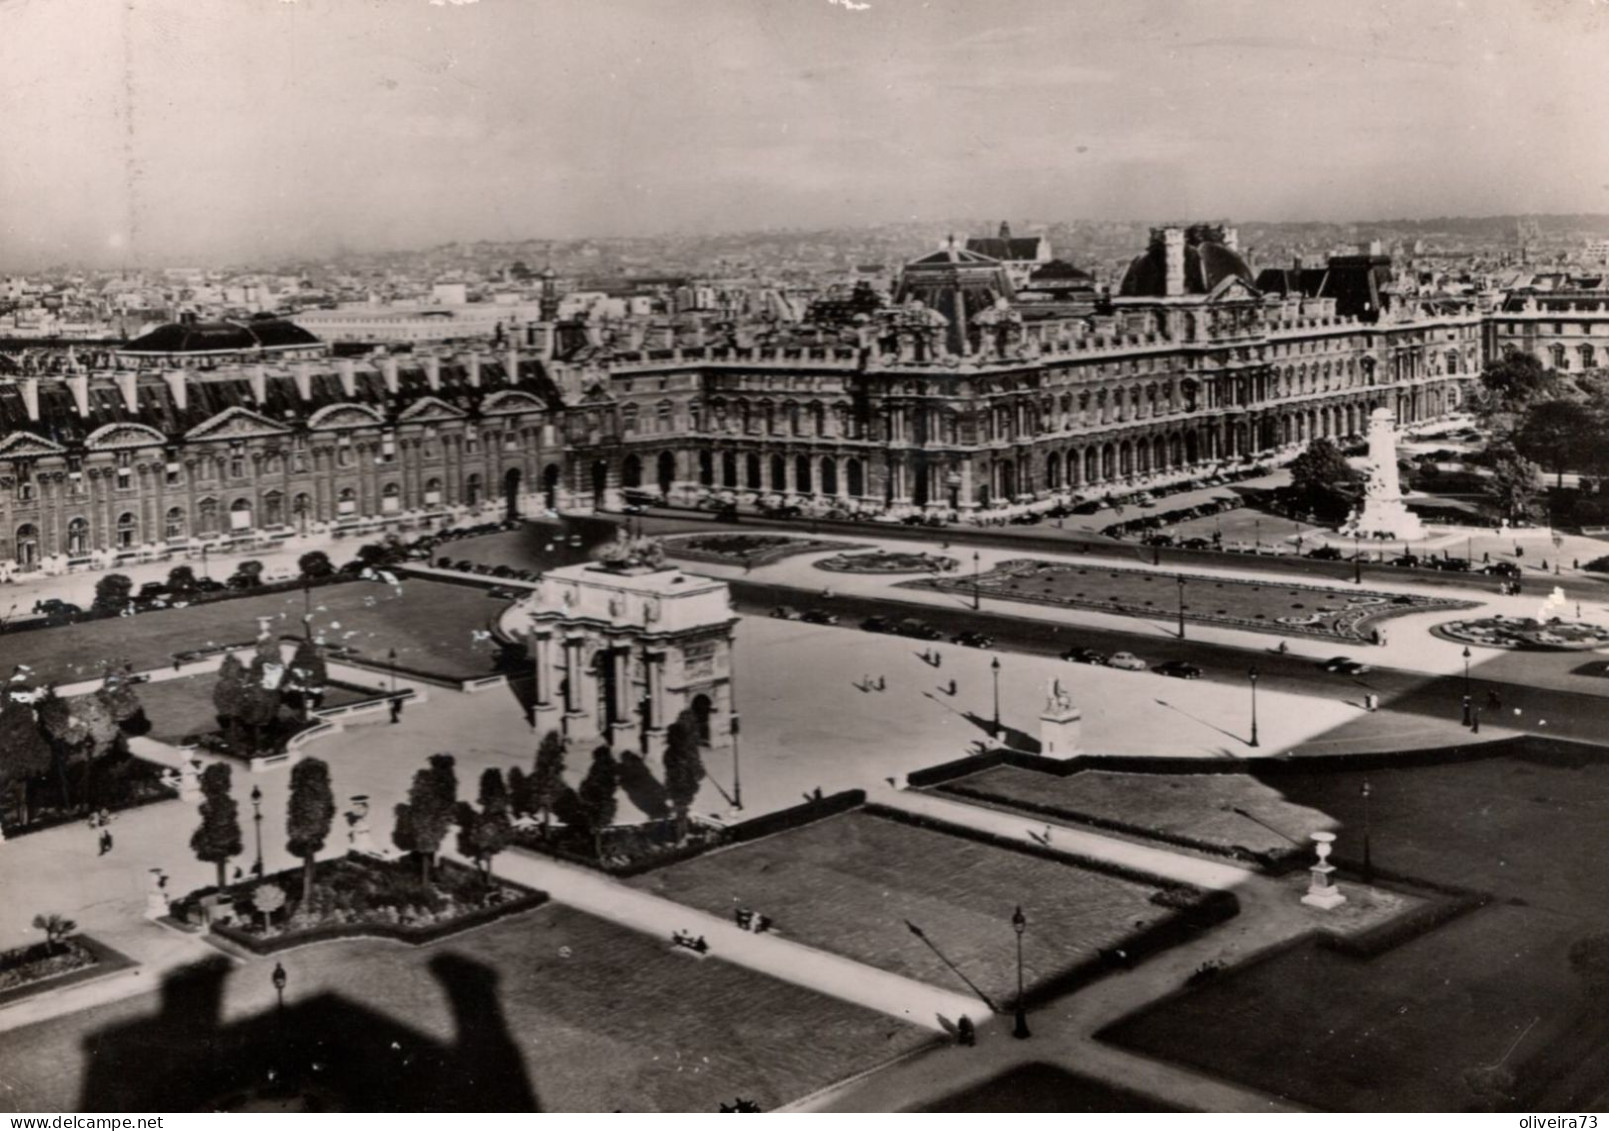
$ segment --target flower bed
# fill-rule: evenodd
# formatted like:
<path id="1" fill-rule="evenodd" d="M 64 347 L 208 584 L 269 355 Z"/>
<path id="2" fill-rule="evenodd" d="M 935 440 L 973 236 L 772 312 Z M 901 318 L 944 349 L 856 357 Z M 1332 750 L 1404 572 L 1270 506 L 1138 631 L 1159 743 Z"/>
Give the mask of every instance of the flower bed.
<path id="1" fill-rule="evenodd" d="M 919 552 L 901 552 L 874 550 L 861 553 L 843 553 L 815 562 L 815 568 L 833 572 L 867 574 L 917 573 L 946 573 L 954 571 L 958 564 L 957 559 L 948 556 Z"/>
<path id="2" fill-rule="evenodd" d="M 0 1005 L 135 966 L 134 961 L 88 936 L 76 935 L 62 941 L 53 948 L 43 942 L 0 952 Z"/>
<path id="3" fill-rule="evenodd" d="M 810 553 L 854 548 L 854 544 L 775 534 L 740 533 L 677 534 L 660 540 L 667 555 L 687 560 L 751 567 L 768 564 L 793 556 Z"/>
<path id="4" fill-rule="evenodd" d="M 1601 627 L 1578 622 L 1567 622 L 1554 618 L 1545 623 L 1529 618 L 1494 617 L 1455 621 L 1436 626 L 1431 630 L 1438 636 L 1456 642 L 1485 647 L 1515 650 L 1556 651 L 1587 651 L 1609 644 L 1609 631 Z"/>
<path id="5" fill-rule="evenodd" d="M 202 888 L 174 902 L 170 913 L 180 923 L 199 921 L 209 897 L 225 899 L 212 909 L 212 932 L 255 953 L 266 954 L 317 941 L 348 937 L 388 937 L 420 945 L 544 903 L 547 895 L 494 877 L 489 884 L 474 870 L 445 860 L 434 868 L 432 885 L 423 884 L 416 863 L 351 854 L 317 864 L 312 898 L 307 906 L 301 906 L 301 869 L 295 868 L 265 878 L 286 894 L 284 908 L 268 917 L 254 911 L 250 896 L 259 882 L 248 881 L 218 889 Z"/>

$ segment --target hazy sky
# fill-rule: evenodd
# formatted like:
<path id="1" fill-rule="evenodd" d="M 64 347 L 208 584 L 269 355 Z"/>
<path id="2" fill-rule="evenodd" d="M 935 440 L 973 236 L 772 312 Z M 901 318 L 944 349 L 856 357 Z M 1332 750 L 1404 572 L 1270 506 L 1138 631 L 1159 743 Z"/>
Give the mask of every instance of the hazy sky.
<path id="1" fill-rule="evenodd" d="M 1609 211 L 1609 0 L 1196 0 L 477 0 L 0 0 L 0 271 L 53 260 L 169 262 L 432 244 L 447 240 L 820 226 L 945 217 L 1343 219 L 1535 211 Z"/>

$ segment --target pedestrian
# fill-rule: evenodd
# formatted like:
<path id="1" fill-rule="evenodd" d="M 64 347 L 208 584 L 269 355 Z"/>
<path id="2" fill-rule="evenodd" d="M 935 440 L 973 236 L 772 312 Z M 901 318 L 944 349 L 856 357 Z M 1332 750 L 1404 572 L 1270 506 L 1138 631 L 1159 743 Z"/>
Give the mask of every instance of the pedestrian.
<path id="1" fill-rule="evenodd" d="M 1540 569 L 1544 572 L 1546 572 L 1548 568 L 1548 564 L 1546 558 L 1540 560 Z"/>
<path id="2" fill-rule="evenodd" d="M 1579 559 L 1573 559 L 1572 566 L 1573 570 L 1580 571 L 1580 566 Z"/>
<path id="3" fill-rule="evenodd" d="M 1043 837 L 1044 841 L 1047 845 L 1051 842 L 1052 836 L 1052 827 L 1047 823 L 1044 828 Z"/>
<path id="4" fill-rule="evenodd" d="M 1514 556 L 1517 560 L 1523 558 L 1523 548 L 1516 542 L 1514 552 Z"/>
<path id="5" fill-rule="evenodd" d="M 403 708 L 403 700 L 399 697 L 394 697 L 390 702 L 390 720 L 391 724 L 395 724 L 399 723 Z"/>
<path id="6" fill-rule="evenodd" d="M 105 855 L 111 852 L 113 845 L 113 838 L 108 828 L 102 828 L 100 836 L 100 848 L 99 855 Z"/>
<path id="7" fill-rule="evenodd" d="M 879 692 L 886 691 L 886 678 L 882 676 L 878 676 L 877 688 Z"/>
<path id="8" fill-rule="evenodd" d="M 1490 563 L 1490 554 L 1488 550 L 1487 552 L 1483 552 L 1483 563 Z"/>
<path id="9" fill-rule="evenodd" d="M 949 681 L 948 688 L 948 694 L 953 697 L 958 694 L 957 681 L 953 678 Z"/>

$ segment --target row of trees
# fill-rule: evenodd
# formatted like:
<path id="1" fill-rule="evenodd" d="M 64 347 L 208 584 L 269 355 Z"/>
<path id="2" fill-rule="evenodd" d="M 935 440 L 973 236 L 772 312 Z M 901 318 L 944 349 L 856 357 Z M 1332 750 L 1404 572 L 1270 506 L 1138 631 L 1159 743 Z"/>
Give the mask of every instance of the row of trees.
<path id="1" fill-rule="evenodd" d="M 316 856 L 325 846 L 333 824 L 336 808 L 328 764 L 319 758 L 305 758 L 292 768 L 287 812 L 286 849 L 303 862 L 302 900 L 310 901 L 314 885 Z M 232 794 L 232 767 L 222 761 L 207 766 L 201 774 L 200 823 L 191 837 L 191 848 L 199 860 L 216 866 L 218 887 L 225 887 L 227 865 L 245 850 L 238 805 Z"/>
<path id="2" fill-rule="evenodd" d="M 1496 509 L 1507 518 L 1530 516 L 1542 472 L 1555 476 L 1555 487 L 1562 487 L 1566 471 L 1596 478 L 1609 475 L 1609 372 L 1593 371 L 1568 376 L 1546 367 L 1531 354 L 1515 352 L 1493 362 L 1483 370 L 1474 408 L 1490 439 L 1483 463 L 1501 480 L 1488 491 Z"/>
<path id="3" fill-rule="evenodd" d="M 20 825 L 28 825 L 38 789 L 53 777 L 58 788 L 58 807 L 65 812 L 83 812 L 95 807 L 97 772 L 110 762 L 127 756 L 125 733 L 141 733 L 148 726 L 136 690 L 124 671 L 107 671 L 101 687 L 92 693 L 65 700 L 50 689 L 36 693 L 25 680 L 15 677 L 0 696 L 0 788 L 11 791 Z"/>
<path id="4" fill-rule="evenodd" d="M 224 656 L 212 694 L 215 713 L 229 747 L 252 752 L 276 746 L 279 738 L 278 718 L 282 705 L 305 717 L 322 702 L 328 680 L 327 665 L 317 646 L 311 640 L 301 640 L 289 664 L 285 664 L 277 640 L 266 636 L 258 642 L 249 666 L 241 663 L 232 652 Z"/>

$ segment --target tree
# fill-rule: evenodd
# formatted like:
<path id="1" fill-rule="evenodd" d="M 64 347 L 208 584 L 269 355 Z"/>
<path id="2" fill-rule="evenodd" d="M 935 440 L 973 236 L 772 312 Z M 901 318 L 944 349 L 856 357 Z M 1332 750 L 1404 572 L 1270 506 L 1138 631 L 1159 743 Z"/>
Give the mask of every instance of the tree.
<path id="1" fill-rule="evenodd" d="M 69 768 L 80 767 L 82 772 L 80 800 L 84 805 L 90 803 L 94 761 L 108 750 L 120 733 L 112 714 L 98 695 L 92 694 L 66 700 L 50 692 L 36 703 L 40 728 L 50 746 L 64 807 L 71 807 L 73 803 L 67 777 Z"/>
<path id="2" fill-rule="evenodd" d="M 108 673 L 104 678 L 102 687 L 95 692 L 115 724 L 124 732 L 141 733 L 145 712 L 134 685 L 129 679 L 115 673 Z"/>
<path id="3" fill-rule="evenodd" d="M 246 685 L 246 670 L 231 651 L 225 655 L 213 688 L 213 705 L 219 723 L 231 740 L 237 734 L 241 714 L 245 707 Z"/>
<path id="4" fill-rule="evenodd" d="M 679 839 L 686 839 L 689 808 L 696 798 L 705 775 L 705 768 L 701 760 L 697 723 L 691 711 L 685 709 L 667 730 L 664 758 L 665 789 L 677 815 Z"/>
<path id="5" fill-rule="evenodd" d="M 0 789 L 8 785 L 16 789 L 20 824 L 28 825 L 30 809 L 30 782 L 51 770 L 52 762 L 51 748 L 41 731 L 31 706 L 13 698 L 0 702 Z"/>
<path id="6" fill-rule="evenodd" d="M 303 881 L 302 902 L 305 907 L 311 900 L 316 855 L 324 846 L 332 825 L 336 808 L 331 785 L 328 765 L 322 759 L 306 758 L 295 765 L 292 771 L 287 817 L 287 850 L 303 861 Z"/>
<path id="7" fill-rule="evenodd" d="M 617 808 L 618 773 L 610 750 L 607 746 L 600 746 L 594 752 L 591 766 L 577 793 L 580 813 L 594 839 L 594 855 L 602 859 L 602 832 L 613 822 Z"/>
<path id="8" fill-rule="evenodd" d="M 1558 374 L 1545 368 L 1537 358 L 1528 353 L 1516 351 L 1489 363 L 1480 378 L 1486 416 L 1522 411 L 1531 402 L 1544 399 L 1558 388 Z"/>
<path id="9" fill-rule="evenodd" d="M 130 603 L 133 586 L 131 579 L 120 573 L 111 573 L 100 578 L 96 585 L 92 609 L 97 612 L 108 613 L 122 613 Z"/>
<path id="10" fill-rule="evenodd" d="M 265 729 L 272 728 L 277 719 L 281 700 L 279 685 L 267 678 L 260 658 L 254 660 L 242 685 L 238 721 L 249 733 L 249 748 L 254 752 L 262 749 Z"/>
<path id="11" fill-rule="evenodd" d="M 1293 490 L 1298 497 L 1309 498 L 1334 492 L 1337 486 L 1356 484 L 1359 476 L 1333 441 L 1326 437 L 1315 437 L 1308 445 L 1306 449 L 1295 457 L 1289 465 Z"/>
<path id="12" fill-rule="evenodd" d="M 65 942 L 77 929 L 76 922 L 58 913 L 43 913 L 35 915 L 32 921 L 33 927 L 44 932 L 46 936 L 47 951 L 51 954 L 57 954 Z"/>
<path id="13" fill-rule="evenodd" d="M 529 799 L 529 778 L 517 765 L 509 769 L 507 775 L 507 787 L 509 798 L 511 815 L 515 817 L 529 816 L 532 811 Z"/>
<path id="14" fill-rule="evenodd" d="M 1594 447 L 1590 415 L 1578 401 L 1556 398 L 1531 404 L 1525 411 L 1512 437 L 1512 445 L 1519 455 L 1534 461 L 1543 468 L 1557 476 L 1556 486 L 1562 489 L 1562 475 L 1567 470 L 1574 469 L 1577 456 Z"/>
<path id="15" fill-rule="evenodd" d="M 565 740 L 558 731 L 549 731 L 539 742 L 533 773 L 527 783 L 529 805 L 532 813 L 540 813 L 545 831 L 549 828 L 554 807 L 564 787 Z"/>
<path id="16" fill-rule="evenodd" d="M 335 572 L 335 568 L 328 555 L 324 551 L 314 550 L 303 554 L 298 560 L 298 565 L 301 576 L 308 579 L 317 580 L 332 576 Z"/>
<path id="17" fill-rule="evenodd" d="M 478 800 L 480 811 L 477 817 L 473 842 L 477 850 L 473 855 L 482 868 L 484 878 L 489 882 L 491 873 L 491 861 L 511 843 L 513 838 L 510 797 L 502 774 L 495 768 L 487 768 L 481 776 Z"/>
<path id="18" fill-rule="evenodd" d="M 217 870 L 217 887 L 222 890 L 226 885 L 226 866 L 231 859 L 243 851 L 243 842 L 237 803 L 232 795 L 232 772 L 228 763 L 216 762 L 206 767 L 200 775 L 202 798 L 199 808 L 201 822 L 191 837 L 191 847 L 198 859 L 215 865 Z"/>
<path id="19" fill-rule="evenodd" d="M 176 596 L 184 596 L 196 593 L 198 586 L 197 580 L 193 568 L 187 565 L 177 565 L 168 572 L 167 585 L 170 591 Z"/>
<path id="20" fill-rule="evenodd" d="M 417 770 L 411 783 L 407 802 L 397 805 L 393 842 L 399 849 L 412 853 L 420 859 L 422 881 L 430 884 L 433 862 L 456 816 L 456 779 L 451 755 L 432 755 L 428 767 Z"/>
<path id="21" fill-rule="evenodd" d="M 281 694 L 291 705 L 305 714 L 318 707 L 323 700 L 328 681 L 328 672 L 325 660 L 317 645 L 304 638 L 298 645 L 281 685 Z"/>
<path id="22" fill-rule="evenodd" d="M 263 917 L 263 926 L 265 931 L 271 922 L 272 915 L 284 906 L 287 898 L 283 889 L 273 883 L 260 883 L 252 891 L 249 896 L 250 905 Z"/>
<path id="23" fill-rule="evenodd" d="M 1485 493 L 1493 510 L 1502 518 L 1515 522 L 1528 519 L 1534 511 L 1540 471 L 1536 464 L 1510 450 L 1495 454 L 1492 463 L 1492 473 L 1486 484 Z"/>
<path id="24" fill-rule="evenodd" d="M 259 560 L 247 560 L 240 563 L 235 572 L 228 582 L 229 588 L 240 589 L 250 589 L 260 587 L 262 583 L 263 565 Z"/>

